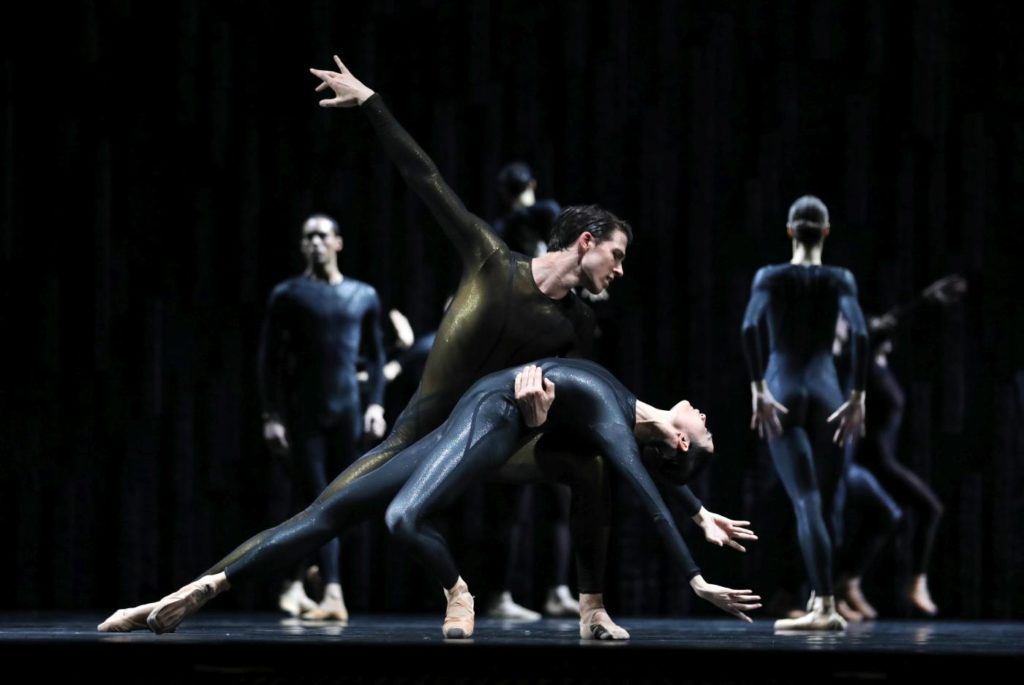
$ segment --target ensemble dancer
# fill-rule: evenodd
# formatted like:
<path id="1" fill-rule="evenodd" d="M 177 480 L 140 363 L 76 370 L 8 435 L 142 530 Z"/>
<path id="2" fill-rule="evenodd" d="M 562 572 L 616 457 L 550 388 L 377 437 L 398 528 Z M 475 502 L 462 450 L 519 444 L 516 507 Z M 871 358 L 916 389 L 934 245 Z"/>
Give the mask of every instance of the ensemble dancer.
<path id="1" fill-rule="evenodd" d="M 868 405 L 865 437 L 854 444 L 854 457 L 846 479 L 847 506 L 863 515 L 862 525 L 842 545 L 837 566 L 837 594 L 854 610 L 850 618 L 876 618 L 877 612 L 864 595 L 861 585 L 863 575 L 905 511 L 915 513 L 910 554 L 913 580 L 905 595 L 913 610 L 932 617 L 939 611 L 928 590 L 927 571 L 943 506 L 936 494 L 921 478 L 898 460 L 897 450 L 906 397 L 888 362 L 896 330 L 927 305 L 947 305 L 957 302 L 966 290 L 966 280 L 957 275 L 949 275 L 932 283 L 910 302 L 893 308 L 881 316 L 868 318 L 870 357 L 866 388 L 873 401 Z M 847 362 L 847 323 L 841 318 L 837 330 L 837 340 L 841 345 L 840 368 Z"/>
<path id="2" fill-rule="evenodd" d="M 505 207 L 505 213 L 491 224 L 495 233 L 505 241 L 512 250 L 533 257 L 545 254 L 549 248 L 547 240 L 554 222 L 561 210 L 559 203 L 552 199 L 536 199 L 537 182 L 530 167 L 522 162 L 510 162 L 502 167 L 498 175 L 498 190 Z"/>
<path id="3" fill-rule="evenodd" d="M 341 274 L 337 258 L 344 245 L 337 221 L 319 213 L 308 218 L 302 226 L 301 250 L 306 261 L 306 271 L 277 285 L 270 296 L 260 341 L 259 370 L 264 439 L 273 453 L 289 457 L 291 470 L 304 503 L 326 488 L 329 474 L 334 475 L 352 463 L 363 431 L 380 439 L 385 429 L 383 402 L 385 361 L 380 321 L 381 305 L 374 287 Z M 300 575 L 288 583 L 278 602 L 283 610 L 308 619 L 348 620 L 340 582 L 339 559 L 340 541 L 332 538 L 319 552 L 319 571 L 326 588 L 319 607 L 306 596 Z M 362 413 L 356 363 L 362 348 L 371 403 Z"/>
<path id="4" fill-rule="evenodd" d="M 832 539 L 829 532 L 834 494 L 844 470 L 844 458 L 838 447 L 863 430 L 867 357 L 867 330 L 858 301 L 855 279 L 846 269 L 821 265 L 821 252 L 830 228 L 827 208 L 817 197 L 805 196 L 795 201 L 788 212 L 787 231 L 792 241 L 793 254 L 790 263 L 763 267 L 755 276 L 742 327 L 744 352 L 752 384 L 752 428 L 767 439 L 773 463 L 794 508 L 799 545 L 815 596 L 808 612 L 799 618 L 778 620 L 774 626 L 780 630 L 842 630 L 847 623 L 836 610 L 832 574 Z M 849 399 L 843 401 L 832 355 L 835 324 L 840 312 L 850 322 L 852 383 Z M 759 324 L 767 322 L 770 352 L 766 369 L 760 347 Z M 834 433 L 828 424 L 837 421 Z"/>

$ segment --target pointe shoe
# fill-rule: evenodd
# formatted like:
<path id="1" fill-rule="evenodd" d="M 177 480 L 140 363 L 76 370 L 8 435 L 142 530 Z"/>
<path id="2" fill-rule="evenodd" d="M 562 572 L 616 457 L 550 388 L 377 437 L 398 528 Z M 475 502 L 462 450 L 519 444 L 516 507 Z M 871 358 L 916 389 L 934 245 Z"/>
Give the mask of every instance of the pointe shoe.
<path id="1" fill-rule="evenodd" d="M 347 622 L 349 619 L 349 614 L 344 606 L 329 609 L 322 606 L 317 606 L 302 613 L 301 618 L 305 620 L 318 621 L 326 621 Z"/>
<path id="2" fill-rule="evenodd" d="M 795 619 L 778 619 L 773 626 L 776 631 L 840 631 L 846 629 L 847 621 L 837 612 L 834 597 L 815 597 L 813 601 L 812 610 L 803 616 Z"/>
<path id="3" fill-rule="evenodd" d="M 580 639 L 591 640 L 627 640 L 631 638 L 628 632 L 613 622 L 603 606 L 593 609 L 581 611 L 580 630 Z"/>
<path id="4" fill-rule="evenodd" d="M 872 620 L 876 619 L 878 615 L 877 610 L 868 602 L 861 589 L 859 578 L 841 578 L 837 584 L 837 595 L 840 599 L 840 603 L 844 602 L 852 609 L 861 615 L 863 619 Z"/>
<path id="5" fill-rule="evenodd" d="M 289 586 L 285 591 L 280 594 L 278 602 L 279 609 L 284 612 L 292 616 L 297 617 L 304 613 L 318 608 L 318 604 L 306 595 L 301 582 L 296 581 Z"/>
<path id="6" fill-rule="evenodd" d="M 517 604 L 512 598 L 509 591 L 502 592 L 489 606 L 486 613 L 487 617 L 491 618 L 515 621 L 536 621 L 542 619 L 539 613 Z"/>
<path id="7" fill-rule="evenodd" d="M 148 629 L 147 620 L 148 616 L 157 603 L 151 603 L 129 608 L 119 609 L 97 626 L 97 632 L 127 632 L 138 630 Z"/>
<path id="8" fill-rule="evenodd" d="M 457 585 L 451 592 L 446 591 L 447 603 L 446 615 L 442 628 L 443 636 L 448 639 L 466 639 L 472 636 L 475 622 L 474 603 L 474 598 L 468 591 L 468 587 L 461 587 Z"/>
<path id="9" fill-rule="evenodd" d="M 562 585 L 550 589 L 544 605 L 544 613 L 549 616 L 560 617 L 579 616 L 580 612 L 579 602 L 573 598 L 567 586 Z"/>
<path id="10" fill-rule="evenodd" d="M 147 624 L 154 633 L 159 634 L 174 631 L 184 618 L 195 613 L 206 603 L 219 593 L 212 583 L 200 581 L 192 582 L 164 598 L 157 603 L 147 618 Z"/>

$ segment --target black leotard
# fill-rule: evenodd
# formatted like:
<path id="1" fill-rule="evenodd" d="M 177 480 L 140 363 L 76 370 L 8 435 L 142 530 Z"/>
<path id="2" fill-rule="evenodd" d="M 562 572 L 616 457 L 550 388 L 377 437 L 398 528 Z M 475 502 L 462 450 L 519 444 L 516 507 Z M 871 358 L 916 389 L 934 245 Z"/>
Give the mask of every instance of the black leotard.
<path id="1" fill-rule="evenodd" d="M 335 480 L 330 487 L 337 488 L 373 469 L 444 421 L 462 394 L 476 380 L 493 371 L 546 356 L 590 353 L 594 322 L 592 311 L 573 294 L 556 300 L 542 294 L 533 277 L 529 258 L 514 253 L 491 230 L 485 221 L 467 211 L 460 200 L 443 179 L 433 162 L 391 115 L 378 94 L 373 96 L 362 105 L 384 148 L 409 185 L 426 204 L 461 257 L 463 276 L 426 362 L 420 387 L 383 442 Z"/>

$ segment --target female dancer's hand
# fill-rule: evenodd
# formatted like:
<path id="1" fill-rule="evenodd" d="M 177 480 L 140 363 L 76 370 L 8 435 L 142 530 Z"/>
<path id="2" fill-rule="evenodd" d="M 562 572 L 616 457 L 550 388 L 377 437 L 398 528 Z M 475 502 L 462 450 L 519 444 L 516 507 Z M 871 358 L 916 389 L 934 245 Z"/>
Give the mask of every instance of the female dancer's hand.
<path id="1" fill-rule="evenodd" d="M 839 424 L 832 440 L 842 447 L 848 439 L 857 434 L 863 437 L 865 433 L 865 395 L 863 391 L 853 390 L 848 400 L 841 405 L 833 414 L 828 417 L 827 422 L 832 423 L 838 418 Z"/>
<path id="2" fill-rule="evenodd" d="M 546 420 L 548 412 L 555 398 L 555 383 L 543 377 L 542 369 L 534 365 L 528 365 L 515 376 L 515 398 L 527 426 L 532 428 L 542 425 Z"/>
<path id="3" fill-rule="evenodd" d="M 690 581 L 690 585 L 698 596 L 710 602 L 722 610 L 735 616 L 748 623 L 752 623 L 752 619 L 744 613 L 761 607 L 760 596 L 752 593 L 749 589 L 738 590 L 708 583 L 703 579 L 701 575 L 697 575 Z"/>
<path id="4" fill-rule="evenodd" d="M 747 551 L 737 540 L 758 540 L 757 535 L 749 528 L 750 522 L 733 520 L 721 515 L 709 511 L 702 507 L 692 519 L 703 529 L 707 542 L 720 547 L 727 545 L 741 552 Z"/>
<path id="5" fill-rule="evenodd" d="M 750 428 L 757 430 L 759 437 L 771 439 L 782 434 L 782 425 L 777 412 L 788 414 L 788 409 L 775 399 L 763 379 L 751 383 L 752 397 L 752 416 Z"/>
<path id="6" fill-rule="evenodd" d="M 335 54 L 334 59 L 339 71 L 337 72 L 312 68 L 310 72 L 323 81 L 314 89 L 318 92 L 329 89 L 333 91 L 335 97 L 321 100 L 319 104 L 323 107 L 352 107 L 360 105 L 375 92 L 363 84 L 346 69 L 339 57 Z"/>

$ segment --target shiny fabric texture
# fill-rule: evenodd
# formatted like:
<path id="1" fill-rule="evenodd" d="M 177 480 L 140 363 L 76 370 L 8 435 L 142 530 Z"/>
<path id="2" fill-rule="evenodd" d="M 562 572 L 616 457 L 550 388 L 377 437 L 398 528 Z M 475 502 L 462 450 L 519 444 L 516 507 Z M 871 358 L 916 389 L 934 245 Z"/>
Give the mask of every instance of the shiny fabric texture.
<path id="1" fill-rule="evenodd" d="M 391 531 L 415 553 L 444 587 L 452 587 L 459 573 L 444 540 L 430 522 L 430 517 L 453 502 L 470 484 L 497 471 L 537 431 L 524 425 L 514 398 L 514 379 L 521 367 L 517 366 L 483 377 L 463 396 L 448 419 L 433 431 L 374 470 L 352 481 L 346 488 L 326 490 L 311 506 L 285 523 L 254 536 L 207 573 L 224 570 L 232 582 L 256 576 L 299 559 L 350 524 L 387 507 L 385 517 Z M 652 476 L 645 468 L 633 433 L 636 399 L 612 375 L 595 363 L 576 359 L 548 359 L 538 362 L 546 376 L 556 384 L 557 394 L 544 430 L 558 434 L 585 448 L 605 455 L 609 464 L 635 493 L 673 559 L 689 579 L 700 572 L 678 530 Z"/>

